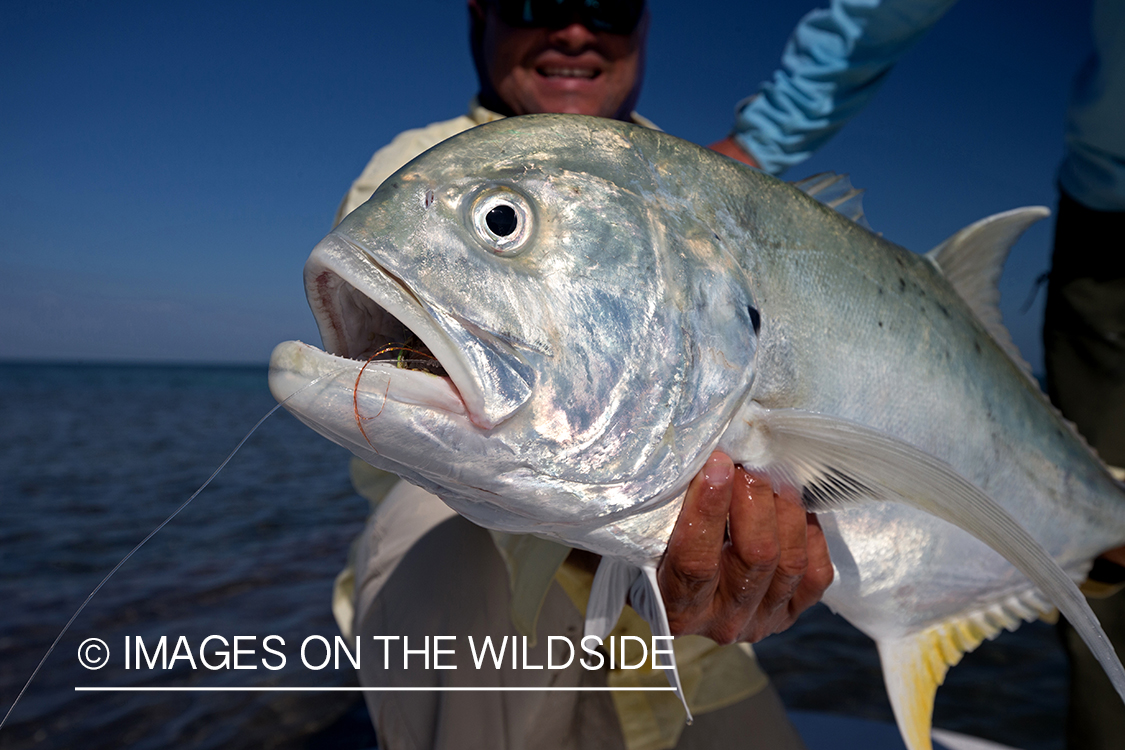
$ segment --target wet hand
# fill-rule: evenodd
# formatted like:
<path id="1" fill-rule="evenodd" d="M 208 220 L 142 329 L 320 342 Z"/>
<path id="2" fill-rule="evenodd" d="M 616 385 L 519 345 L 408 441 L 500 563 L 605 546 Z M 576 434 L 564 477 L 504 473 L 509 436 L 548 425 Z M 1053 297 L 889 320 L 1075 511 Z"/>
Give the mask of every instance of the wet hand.
<path id="1" fill-rule="evenodd" d="M 834 577 L 826 542 L 815 515 L 804 512 L 795 491 L 784 497 L 774 493 L 769 480 L 735 467 L 727 455 L 715 451 L 692 482 L 657 575 L 674 635 L 700 633 L 720 643 L 755 641 L 790 627 L 799 614 L 819 600 Z"/>

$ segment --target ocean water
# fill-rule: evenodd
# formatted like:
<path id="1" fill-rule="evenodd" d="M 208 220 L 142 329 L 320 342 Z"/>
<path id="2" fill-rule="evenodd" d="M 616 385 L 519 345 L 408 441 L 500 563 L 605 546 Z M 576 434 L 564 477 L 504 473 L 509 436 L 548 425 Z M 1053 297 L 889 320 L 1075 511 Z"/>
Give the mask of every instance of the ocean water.
<path id="1" fill-rule="evenodd" d="M 282 411 L 261 427 L 213 484 L 127 563 L 94 598 L 44 666 L 0 733 L 0 748 L 366 748 L 376 742 L 359 694 L 347 692 L 223 693 L 103 693 L 74 691 L 76 686 L 190 687 L 355 686 L 348 662 L 313 671 L 299 662 L 300 643 L 311 635 L 332 639 L 337 633 L 330 611 L 331 586 L 366 515 L 366 503 L 350 490 L 346 454 Z M 253 424 L 273 406 L 263 367 L 0 364 L 0 713 L 5 712 L 65 622 L 106 573 L 204 481 Z M 1030 750 L 1060 750 L 1065 710 L 1065 661 L 1051 627 L 1037 622 L 986 644 L 953 669 L 938 694 L 935 725 Z M 755 648 L 788 707 L 892 722 L 873 643 L 820 605 L 787 632 L 771 637 Z M 182 635 L 198 667 L 182 657 L 165 668 L 124 669 L 125 637 L 153 646 L 166 635 L 169 656 Z M 199 646 L 207 636 L 242 637 L 242 648 L 256 649 L 239 663 L 256 669 L 206 669 L 199 662 Z M 79 645 L 99 637 L 110 649 L 109 666 L 91 672 L 78 663 Z M 269 634 L 283 638 L 287 664 L 281 670 L 261 646 Z M 213 639 L 208 659 L 220 660 Z M 319 662 L 314 641 L 309 660 Z"/>

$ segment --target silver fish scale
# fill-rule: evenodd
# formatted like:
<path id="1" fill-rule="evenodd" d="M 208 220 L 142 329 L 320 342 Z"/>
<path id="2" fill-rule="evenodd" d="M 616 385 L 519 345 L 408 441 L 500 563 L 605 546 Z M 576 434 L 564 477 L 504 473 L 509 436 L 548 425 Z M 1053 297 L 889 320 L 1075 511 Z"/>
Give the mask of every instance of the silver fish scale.
<path id="1" fill-rule="evenodd" d="M 271 364 L 273 393 L 304 421 L 364 459 L 436 492 L 459 512 L 487 527 L 545 535 L 640 568 L 652 567 L 666 544 L 686 485 L 715 446 L 783 481 L 798 481 L 811 508 L 832 510 L 821 517 L 838 575 L 824 600 L 893 653 L 908 636 L 930 630 L 962 650 L 1044 608 L 1033 583 L 975 536 L 982 534 L 1080 611 L 1085 604 L 1038 545 L 1075 577 L 1102 551 L 1125 543 L 1125 495 L 930 261 L 892 244 L 781 182 L 663 133 L 596 118 L 537 116 L 494 122 L 459 135 L 412 161 L 318 246 L 306 267 L 306 285 L 325 343 L 348 352 L 347 337 L 332 321 L 337 298 L 324 290 L 353 288 L 409 327 L 448 372 L 448 380 L 371 363 L 355 397 L 381 419 L 370 440 L 358 430 L 352 393 L 359 367 L 296 343 L 279 345 Z M 473 211 L 507 200 L 527 230 L 524 244 L 490 246 Z M 910 709 L 889 676 L 893 703 L 912 749 L 929 742 L 907 731 Z M 303 391 L 334 368 L 352 375 Z M 904 503 L 930 508 L 974 533 Z M 352 316 L 358 320 L 383 320 L 382 312 Z M 928 475 L 941 492 L 910 477 Z M 1084 635 L 1097 641 L 1095 620 Z"/>

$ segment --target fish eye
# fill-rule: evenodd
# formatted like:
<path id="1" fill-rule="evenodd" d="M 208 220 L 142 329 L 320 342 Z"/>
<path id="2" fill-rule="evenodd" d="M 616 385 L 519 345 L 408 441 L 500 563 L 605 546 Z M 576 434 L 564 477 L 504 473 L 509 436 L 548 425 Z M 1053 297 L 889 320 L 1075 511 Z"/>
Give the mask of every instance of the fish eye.
<path id="1" fill-rule="evenodd" d="M 498 204 L 489 211 L 485 217 L 485 222 L 489 230 L 498 236 L 503 237 L 508 237 L 517 229 L 518 223 L 518 218 L 515 210 L 511 205 L 505 204 Z"/>
<path id="2" fill-rule="evenodd" d="M 517 254 L 524 248 L 531 234 L 532 214 L 530 205 L 524 197 L 508 189 L 499 189 L 481 194 L 472 204 L 472 224 L 480 239 L 491 252 L 507 257 Z"/>

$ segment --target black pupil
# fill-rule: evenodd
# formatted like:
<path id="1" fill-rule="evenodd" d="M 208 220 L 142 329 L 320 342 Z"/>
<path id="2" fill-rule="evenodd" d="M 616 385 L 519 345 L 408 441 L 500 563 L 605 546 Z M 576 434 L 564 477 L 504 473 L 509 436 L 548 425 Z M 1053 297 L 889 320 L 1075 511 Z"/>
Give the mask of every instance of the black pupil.
<path id="1" fill-rule="evenodd" d="M 487 213 L 485 221 L 489 229 L 496 235 L 500 237 L 506 237 L 512 234 L 516 230 L 518 222 L 515 210 L 511 205 L 502 204 L 494 207 Z"/>

